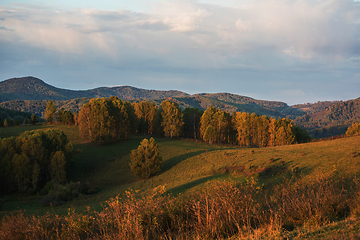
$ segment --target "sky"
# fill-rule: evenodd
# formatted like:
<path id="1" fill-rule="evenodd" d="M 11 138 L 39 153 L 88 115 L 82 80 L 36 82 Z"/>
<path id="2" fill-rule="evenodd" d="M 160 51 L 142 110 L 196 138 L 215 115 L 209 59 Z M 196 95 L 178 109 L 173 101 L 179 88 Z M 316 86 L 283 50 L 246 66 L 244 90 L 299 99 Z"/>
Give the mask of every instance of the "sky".
<path id="1" fill-rule="evenodd" d="M 290 105 L 310 102 L 354 99 L 360 97 L 360 1 L 355 0 L 102 0 L 0 0 L 0 81 L 16 77 L 35 76 L 56 87 L 77 90 L 127 85 L 147 89 L 184 91 L 190 94 L 227 92 L 264 100 L 283 101 Z"/>

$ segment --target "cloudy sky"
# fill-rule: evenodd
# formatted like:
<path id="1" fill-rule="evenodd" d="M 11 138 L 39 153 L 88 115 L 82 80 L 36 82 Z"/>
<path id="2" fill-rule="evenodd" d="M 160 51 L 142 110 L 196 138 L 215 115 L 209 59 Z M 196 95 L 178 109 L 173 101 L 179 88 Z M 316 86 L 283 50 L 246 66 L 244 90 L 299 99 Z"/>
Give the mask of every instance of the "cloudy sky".
<path id="1" fill-rule="evenodd" d="M 175 89 L 189 93 L 212 92 L 228 92 L 266 100 L 278 100 L 291 104 L 330 100 L 345 100 L 360 97 L 360 1 L 350 0 L 100 0 L 0 0 L 0 81 L 15 77 L 35 76 L 54 86 L 69 89 L 89 89 L 101 86 L 112 86 L 127 85 L 148 89 L 166 90 Z"/>

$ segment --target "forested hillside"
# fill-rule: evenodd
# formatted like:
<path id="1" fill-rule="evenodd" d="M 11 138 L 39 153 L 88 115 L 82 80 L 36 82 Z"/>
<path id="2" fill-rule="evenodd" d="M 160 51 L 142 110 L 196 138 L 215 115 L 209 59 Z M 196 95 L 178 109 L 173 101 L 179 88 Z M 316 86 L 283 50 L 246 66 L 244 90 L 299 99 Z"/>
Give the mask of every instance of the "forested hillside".
<path id="1" fill-rule="evenodd" d="M 294 123 L 299 126 L 303 127 L 309 130 L 311 135 L 315 137 L 327 137 L 344 134 L 346 130 L 352 123 L 360 121 L 360 98 L 346 101 L 326 102 L 321 102 L 313 104 L 303 105 L 299 105 L 295 106 L 302 109 L 307 112 L 303 116 L 295 118 Z"/>
<path id="2" fill-rule="evenodd" d="M 39 116 L 42 116 L 46 108 L 47 100 L 10 100 L 12 101 L 8 101 L 0 103 L 0 107 L 19 111 L 28 112 L 35 114 Z M 89 102 L 90 98 L 75 98 L 75 99 L 59 101 L 54 101 L 56 108 L 60 109 L 64 107 L 64 110 L 68 110 L 74 112 L 78 112 L 83 105 L 88 102 Z"/>
<path id="3" fill-rule="evenodd" d="M 104 87 L 88 90 L 78 90 L 80 91 L 62 89 L 54 87 L 35 77 L 25 77 L 21 78 L 16 78 L 10 79 L 0 82 L 0 102 L 15 100 L 70 100 L 70 99 L 86 97 L 91 98 L 96 98 L 116 96 L 122 99 L 130 100 L 139 99 L 155 99 L 178 96 L 180 97 L 188 95 L 188 94 L 178 91 L 170 90 L 172 91 L 161 91 L 140 89 L 128 86 L 123 86 L 108 88 L 110 87 Z"/>

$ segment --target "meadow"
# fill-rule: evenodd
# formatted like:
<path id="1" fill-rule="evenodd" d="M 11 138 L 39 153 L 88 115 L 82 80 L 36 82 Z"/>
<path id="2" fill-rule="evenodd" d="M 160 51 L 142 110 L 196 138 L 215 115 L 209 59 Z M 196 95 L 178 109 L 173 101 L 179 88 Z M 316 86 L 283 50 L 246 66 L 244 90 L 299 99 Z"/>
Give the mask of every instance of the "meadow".
<path id="1" fill-rule="evenodd" d="M 32 129 L 54 128 L 62 131 L 67 135 L 75 150 L 80 150 L 73 158 L 68 174 L 68 182 L 87 182 L 97 190 L 93 194 L 82 196 L 58 206 L 44 207 L 39 203 L 42 197 L 39 193 L 35 194 L 15 194 L 2 197 L 3 203 L 0 213 L 2 218 L 7 215 L 24 210 L 26 215 L 37 215 L 44 216 L 48 212 L 68 217 L 70 208 L 77 212 L 90 211 L 101 212 L 106 210 L 106 200 L 111 203 L 115 199 L 129 199 L 129 192 L 136 191 L 136 198 L 141 199 L 152 194 L 155 189 L 162 189 L 161 196 L 172 196 L 176 199 L 185 198 L 206 192 L 209 188 L 222 189 L 224 183 L 230 191 L 234 186 L 243 185 L 246 189 L 251 185 L 251 196 L 257 196 L 259 191 L 269 192 L 278 191 L 277 186 L 284 184 L 289 184 L 289 191 L 294 186 L 301 188 L 305 186 L 324 186 L 330 181 L 346 183 L 342 188 L 350 192 L 353 186 L 358 187 L 356 178 L 360 172 L 360 137 L 354 137 L 292 145 L 262 148 L 242 148 L 232 145 L 226 145 L 206 144 L 200 141 L 183 139 L 156 138 L 163 161 L 162 173 L 148 179 L 143 180 L 132 175 L 129 166 L 131 150 L 136 148 L 143 138 L 151 138 L 147 135 L 129 136 L 128 139 L 114 143 L 99 145 L 89 143 L 80 138 L 78 130 L 75 126 L 53 125 L 37 125 L 6 128 L 0 128 L 0 138 L 20 135 L 23 132 Z M 340 238 L 351 233 L 354 237 L 360 228 L 360 224 L 354 211 L 343 210 L 349 214 L 341 217 L 329 218 L 325 222 L 301 224 L 295 229 L 273 230 L 269 232 L 276 232 L 273 238 L 280 236 L 295 238 L 316 238 L 336 236 Z M 195 235 L 199 238 L 223 238 L 218 235 L 200 233 Z M 256 231 L 252 231 L 249 238 L 270 236 Z M 242 233 L 228 231 L 240 238 Z M 186 235 L 182 239 L 192 238 L 194 235 Z M 275 227 L 276 223 L 264 225 Z M 354 199 L 356 194 L 357 189 L 353 191 Z M 230 203 L 233 196 L 228 195 Z M 277 222 L 274 217 L 272 221 Z"/>

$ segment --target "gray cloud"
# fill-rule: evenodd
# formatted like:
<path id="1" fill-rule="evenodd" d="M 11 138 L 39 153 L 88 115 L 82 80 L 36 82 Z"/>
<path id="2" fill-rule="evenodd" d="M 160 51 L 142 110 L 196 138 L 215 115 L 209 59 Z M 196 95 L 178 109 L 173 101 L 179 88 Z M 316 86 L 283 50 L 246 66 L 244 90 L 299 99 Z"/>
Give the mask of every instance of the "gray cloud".
<path id="1" fill-rule="evenodd" d="M 192 93 L 225 91 L 242 94 L 252 93 L 254 97 L 286 101 L 292 103 L 306 99 L 316 100 L 316 93 L 321 100 L 328 100 L 334 97 L 343 98 L 350 96 L 357 97 L 352 89 L 360 89 L 358 64 L 360 55 L 360 12 L 359 3 L 348 1 L 335 1 L 331 0 L 317 1 L 304 0 L 292 1 L 272 0 L 274 1 L 255 0 L 238 7 L 222 7 L 215 5 L 198 3 L 190 1 L 164 1 L 155 6 L 153 12 L 139 13 L 124 10 L 108 11 L 85 9 L 60 10 L 27 6 L 9 7 L 0 7 L 0 80 L 21 74 L 43 76 L 56 86 L 80 89 L 92 86 L 115 85 L 132 85 L 145 88 L 168 89 L 174 88 Z M 347 86 L 340 86 L 343 80 L 348 80 Z M 335 91 L 342 90 L 342 94 Z"/>

